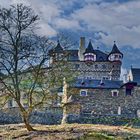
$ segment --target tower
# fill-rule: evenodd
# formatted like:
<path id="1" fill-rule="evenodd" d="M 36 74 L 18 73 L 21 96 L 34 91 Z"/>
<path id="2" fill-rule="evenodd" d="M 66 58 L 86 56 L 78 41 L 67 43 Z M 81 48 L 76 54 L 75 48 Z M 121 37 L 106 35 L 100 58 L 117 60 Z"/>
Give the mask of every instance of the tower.
<path id="1" fill-rule="evenodd" d="M 64 52 L 63 48 L 62 48 L 60 43 L 58 39 L 58 42 L 55 48 L 51 49 L 49 52 L 50 60 L 50 64 L 54 62 L 54 61 L 58 61 L 63 59 Z"/>
<path id="2" fill-rule="evenodd" d="M 84 60 L 88 62 L 96 61 L 96 54 L 94 50 L 90 39 L 88 46 L 85 51 L 84 54 Z"/>
<path id="3" fill-rule="evenodd" d="M 81 37 L 80 40 L 80 46 L 78 52 L 78 56 L 80 61 L 84 61 L 84 57 L 83 53 L 85 52 L 85 37 Z"/>
<path id="4" fill-rule="evenodd" d="M 119 80 L 121 72 L 121 66 L 123 57 L 123 53 L 121 52 L 120 51 L 117 46 L 114 40 L 114 44 L 112 49 L 108 56 L 108 59 L 111 63 L 112 65 L 111 74 L 112 72 L 111 79 L 115 80 Z"/>
<path id="5" fill-rule="evenodd" d="M 121 62 L 123 57 L 123 55 L 118 48 L 114 40 L 114 44 L 112 50 L 109 55 L 108 57 L 109 61 L 113 61 L 111 62 L 116 61 Z"/>

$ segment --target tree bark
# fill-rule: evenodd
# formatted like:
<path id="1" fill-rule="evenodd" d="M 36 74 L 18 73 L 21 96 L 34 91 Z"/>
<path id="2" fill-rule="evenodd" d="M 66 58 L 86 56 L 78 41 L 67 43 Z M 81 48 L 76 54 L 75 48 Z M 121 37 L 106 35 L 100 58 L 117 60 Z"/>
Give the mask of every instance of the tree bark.
<path id="1" fill-rule="evenodd" d="M 19 101 L 17 99 L 17 103 L 20 109 L 20 110 L 23 120 L 24 123 L 26 128 L 27 128 L 28 131 L 35 131 L 35 128 L 34 130 L 30 124 L 29 120 L 28 119 L 29 115 L 25 110 Z"/>
<path id="2" fill-rule="evenodd" d="M 25 116 L 23 116 L 23 120 L 25 124 L 25 128 L 26 127 L 28 131 L 35 131 L 35 129 L 33 129 L 33 128 L 30 124 L 28 120 Z"/>

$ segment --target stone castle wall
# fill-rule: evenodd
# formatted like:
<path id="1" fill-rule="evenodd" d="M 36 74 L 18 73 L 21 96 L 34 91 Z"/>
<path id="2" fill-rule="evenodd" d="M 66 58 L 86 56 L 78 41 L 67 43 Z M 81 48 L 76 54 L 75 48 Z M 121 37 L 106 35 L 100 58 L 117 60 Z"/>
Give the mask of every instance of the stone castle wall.
<path id="1" fill-rule="evenodd" d="M 80 90 L 79 90 L 76 92 L 78 93 L 73 95 L 77 103 L 78 102 L 79 102 L 81 106 L 81 113 L 91 113 L 91 114 L 96 116 L 97 115 L 118 115 L 118 113 L 123 116 L 128 116 L 137 117 L 137 111 L 140 110 L 140 87 L 135 87 L 135 88 L 132 93 L 132 95 L 126 95 L 125 90 L 123 88 L 119 90 L 118 96 L 112 96 L 111 88 L 110 90 L 104 89 L 88 89 L 87 92 L 87 96 L 80 96 Z"/>
<path id="2" fill-rule="evenodd" d="M 79 71 L 79 75 L 80 79 L 82 77 L 87 77 L 87 78 L 89 77 L 95 79 L 102 79 L 103 77 L 109 79 L 110 79 L 110 75 L 112 80 L 119 80 L 121 71 L 121 63 L 115 62 L 108 62 L 110 61 L 102 62 L 97 62 L 87 63 L 83 61 L 75 61 L 70 63 L 73 65 L 73 69 L 77 71 L 78 73 Z"/>

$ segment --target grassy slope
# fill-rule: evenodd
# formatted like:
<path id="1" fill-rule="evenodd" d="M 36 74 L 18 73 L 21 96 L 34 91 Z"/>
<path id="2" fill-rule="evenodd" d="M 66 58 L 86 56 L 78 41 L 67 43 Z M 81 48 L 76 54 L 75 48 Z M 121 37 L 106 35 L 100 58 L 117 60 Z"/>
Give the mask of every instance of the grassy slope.
<path id="1" fill-rule="evenodd" d="M 83 124 L 77 124 L 59 125 L 55 125 L 51 126 L 45 125 L 34 125 L 34 129 L 35 128 L 39 131 L 31 132 L 27 132 L 26 128 L 22 125 L 24 124 L 19 124 L 17 125 L 13 124 L 11 125 L 4 125 L 0 126 L 0 139 L 4 140 L 15 139 L 20 140 L 24 139 L 29 140 L 60 140 L 69 139 L 74 140 L 78 139 L 81 140 L 112 140 L 122 140 L 126 139 L 127 140 L 131 139 L 133 140 L 140 139 L 140 129 L 133 128 L 120 126 L 109 126 L 103 125 Z"/>

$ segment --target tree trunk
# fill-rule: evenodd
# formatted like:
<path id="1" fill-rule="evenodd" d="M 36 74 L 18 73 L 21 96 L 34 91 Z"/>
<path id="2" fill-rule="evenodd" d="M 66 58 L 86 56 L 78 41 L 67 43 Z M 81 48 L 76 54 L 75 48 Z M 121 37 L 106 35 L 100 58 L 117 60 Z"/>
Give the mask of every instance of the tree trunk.
<path id="1" fill-rule="evenodd" d="M 23 120 L 28 131 L 35 131 L 35 129 L 33 129 L 28 120 L 25 116 L 23 116 Z"/>
<path id="2" fill-rule="evenodd" d="M 24 123 L 26 128 L 27 128 L 28 131 L 35 131 L 35 128 L 34 130 L 30 124 L 28 119 L 29 115 L 26 111 L 22 105 L 19 101 L 20 100 L 16 100 L 18 105 L 20 109 L 20 110 L 23 120 Z"/>

